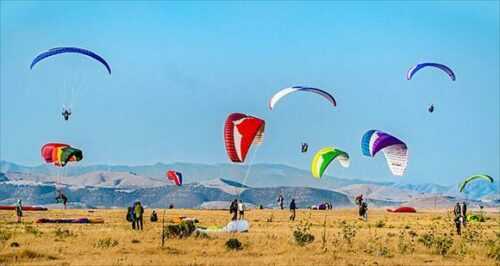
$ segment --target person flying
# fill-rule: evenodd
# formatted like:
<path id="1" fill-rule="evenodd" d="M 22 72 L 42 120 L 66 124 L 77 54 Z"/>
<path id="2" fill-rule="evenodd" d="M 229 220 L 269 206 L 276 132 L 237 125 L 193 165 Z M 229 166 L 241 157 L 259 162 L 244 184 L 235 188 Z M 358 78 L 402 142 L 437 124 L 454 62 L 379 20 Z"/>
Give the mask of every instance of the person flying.
<path id="1" fill-rule="evenodd" d="M 61 113 L 65 121 L 68 121 L 70 116 L 72 113 L 71 114 L 71 109 L 67 108 L 64 107 L 63 110 L 63 112 Z"/>

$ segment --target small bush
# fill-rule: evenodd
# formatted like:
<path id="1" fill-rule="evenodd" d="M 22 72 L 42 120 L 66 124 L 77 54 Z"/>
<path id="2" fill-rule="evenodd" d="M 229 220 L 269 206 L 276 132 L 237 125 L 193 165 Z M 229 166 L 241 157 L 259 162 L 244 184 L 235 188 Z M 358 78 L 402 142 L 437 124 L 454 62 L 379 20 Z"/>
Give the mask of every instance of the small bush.
<path id="1" fill-rule="evenodd" d="M 230 238 L 225 244 L 226 248 L 229 250 L 239 250 L 243 249 L 242 243 L 237 239 L 235 238 Z"/>
<path id="2" fill-rule="evenodd" d="M 431 233 L 425 233 L 418 238 L 418 242 L 422 243 L 425 247 L 430 248 L 432 247 L 434 240 L 434 235 Z"/>
<path id="3" fill-rule="evenodd" d="M 140 241 L 136 239 L 133 239 L 132 238 L 131 243 L 135 244 L 140 243 Z"/>
<path id="4" fill-rule="evenodd" d="M 386 225 L 385 222 L 383 220 L 379 220 L 375 223 L 375 227 L 380 228 L 386 227 L 384 226 Z"/>
<path id="5" fill-rule="evenodd" d="M 58 238 L 64 238 L 68 237 L 73 236 L 73 233 L 68 229 L 57 228 L 54 232 L 55 236 Z"/>
<path id="6" fill-rule="evenodd" d="M 3 242 L 7 241 L 8 240 L 12 237 L 12 233 L 9 231 L 0 229 L 0 243 Z"/>
<path id="7" fill-rule="evenodd" d="M 487 240 L 485 244 L 488 251 L 487 253 L 488 257 L 495 259 L 498 262 L 500 262 L 500 233 L 497 232 L 497 235 L 496 240 Z"/>
<path id="8" fill-rule="evenodd" d="M 29 225 L 25 225 L 24 229 L 25 233 L 33 234 L 34 236 L 38 237 L 42 235 L 42 232 L 35 227 Z"/>
<path id="9" fill-rule="evenodd" d="M 16 248 L 20 247 L 20 244 L 17 242 L 12 242 L 10 245 L 10 247 Z"/>
<path id="10" fill-rule="evenodd" d="M 453 240 L 450 235 L 449 237 L 447 234 L 442 235 L 444 236 L 439 236 L 435 237 L 435 241 L 434 246 L 436 253 L 437 253 L 443 256 L 446 256 L 448 253 L 453 244 Z"/>
<path id="11" fill-rule="evenodd" d="M 118 241 L 116 240 L 114 240 L 108 237 L 109 238 L 100 239 L 96 242 L 95 247 L 98 248 L 109 248 L 114 247 L 118 245 Z"/>
<path id="12" fill-rule="evenodd" d="M 293 236 L 296 244 L 300 246 L 304 246 L 308 244 L 313 242 L 315 238 L 310 232 L 310 228 L 312 224 L 308 222 L 303 222 L 301 221 L 296 227 L 294 231 L 293 232 Z"/>
<path id="13" fill-rule="evenodd" d="M 407 229 L 411 229 L 410 225 L 406 225 L 405 224 L 404 229 L 409 230 Z"/>
<path id="14" fill-rule="evenodd" d="M 352 243 L 357 234 L 357 230 L 355 226 L 351 224 L 346 223 L 342 223 L 342 236 L 345 241 L 350 245 L 352 245 Z"/>
<path id="15" fill-rule="evenodd" d="M 209 235 L 207 233 L 198 231 L 195 231 L 195 238 L 200 239 L 211 239 Z"/>
<path id="16" fill-rule="evenodd" d="M 186 238 L 190 236 L 196 229 L 196 227 L 192 221 L 181 221 L 179 224 L 175 225 L 169 225 L 165 226 L 164 235 L 165 238 Z"/>
<path id="17" fill-rule="evenodd" d="M 414 252 L 415 248 L 414 246 L 415 242 L 415 236 L 417 235 L 411 234 L 409 233 L 411 232 L 415 233 L 412 231 L 408 232 L 408 237 L 405 232 L 406 231 L 401 231 L 398 238 L 398 250 L 400 254 L 410 254 Z"/>

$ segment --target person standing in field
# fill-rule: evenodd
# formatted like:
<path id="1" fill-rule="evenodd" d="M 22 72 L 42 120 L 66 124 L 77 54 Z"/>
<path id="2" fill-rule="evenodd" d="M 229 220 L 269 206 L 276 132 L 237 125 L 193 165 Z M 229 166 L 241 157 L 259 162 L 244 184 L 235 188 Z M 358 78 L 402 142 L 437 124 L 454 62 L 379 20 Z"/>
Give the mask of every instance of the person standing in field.
<path id="1" fill-rule="evenodd" d="M 368 205 L 366 200 L 363 200 L 360 207 L 360 214 L 365 222 L 366 220 L 367 222 L 368 216 Z"/>
<path id="2" fill-rule="evenodd" d="M 462 213 L 462 223 L 464 227 L 466 227 L 467 221 L 467 206 L 465 201 L 463 201 L 461 209 Z"/>
<path id="3" fill-rule="evenodd" d="M 291 215 L 289 219 L 292 221 L 294 221 L 296 216 L 296 206 L 295 199 L 292 199 L 292 200 L 289 207 L 292 214 Z"/>
<path id="4" fill-rule="evenodd" d="M 21 199 L 18 199 L 17 203 L 16 204 L 16 209 L 17 223 L 21 223 L 22 215 L 23 217 L 22 203 Z"/>
<path id="5" fill-rule="evenodd" d="M 244 214 L 245 208 L 243 203 L 241 199 L 240 199 L 238 204 L 239 220 L 245 219 L 244 218 Z"/>
<path id="6" fill-rule="evenodd" d="M 135 203 L 134 210 L 135 221 L 136 229 L 139 230 L 143 230 L 143 218 L 144 210 L 139 200 Z"/>
<path id="7" fill-rule="evenodd" d="M 284 198 L 281 193 L 280 193 L 277 201 L 281 210 L 285 209 L 284 208 Z"/>
<path id="8" fill-rule="evenodd" d="M 233 221 L 237 220 L 238 210 L 238 206 L 237 199 L 236 199 L 232 201 L 230 206 L 229 209 L 230 214 L 232 214 L 232 216 L 231 220 Z"/>
<path id="9" fill-rule="evenodd" d="M 460 235 L 461 235 L 461 226 L 463 217 L 462 216 L 462 210 L 459 202 L 457 202 L 454 208 L 454 214 L 455 218 L 454 220 L 456 228 L 457 234 Z"/>

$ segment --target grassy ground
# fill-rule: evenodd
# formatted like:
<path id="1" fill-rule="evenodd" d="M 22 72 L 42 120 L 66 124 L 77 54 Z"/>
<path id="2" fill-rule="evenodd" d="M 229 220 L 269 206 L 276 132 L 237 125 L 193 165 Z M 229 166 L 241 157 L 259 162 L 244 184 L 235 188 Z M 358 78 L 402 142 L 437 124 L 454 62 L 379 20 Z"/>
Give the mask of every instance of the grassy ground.
<path id="1" fill-rule="evenodd" d="M 454 228 L 450 214 L 446 210 L 408 214 L 398 214 L 388 213 L 383 210 L 370 210 L 368 223 L 358 219 L 355 209 L 324 211 L 299 210 L 295 223 L 288 220 L 289 211 L 271 210 L 251 210 L 246 212 L 246 218 L 251 224 L 250 232 L 241 234 L 213 233 L 207 238 L 167 239 L 163 248 L 161 248 L 161 223 L 150 223 L 148 218 L 143 232 L 132 231 L 130 225 L 125 219 L 125 209 L 110 210 L 96 210 L 90 214 L 87 210 L 53 210 L 46 212 L 25 212 L 23 224 L 15 224 L 15 211 L 0 211 L 0 265 L 210 265 L 500 265 L 500 214 L 488 213 L 486 222 L 470 224 L 461 237 L 454 234 Z M 225 225 L 229 218 L 228 211 L 166 210 L 166 220 L 170 221 L 181 215 L 198 218 L 202 226 Z M 105 223 L 85 225 L 71 224 L 35 224 L 36 219 L 43 217 L 58 218 L 74 218 L 85 217 L 104 218 Z M 293 231 L 302 224 L 316 239 L 311 243 L 300 246 L 295 240 Z M 227 250 L 224 243 L 231 238 L 237 238 L 243 243 L 243 249 L 238 251 Z M 159 210 L 160 221 L 164 210 Z M 150 209 L 144 214 L 149 217 Z"/>

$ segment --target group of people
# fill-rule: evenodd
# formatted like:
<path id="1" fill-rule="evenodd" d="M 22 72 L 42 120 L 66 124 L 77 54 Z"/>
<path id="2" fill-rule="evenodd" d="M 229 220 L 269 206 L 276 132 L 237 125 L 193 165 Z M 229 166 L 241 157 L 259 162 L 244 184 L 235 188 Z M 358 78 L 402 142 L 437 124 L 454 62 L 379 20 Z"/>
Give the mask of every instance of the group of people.
<path id="1" fill-rule="evenodd" d="M 467 223 L 467 206 L 465 200 L 461 205 L 458 201 L 456 204 L 454 208 L 454 217 L 455 215 L 454 221 L 456 226 L 456 230 L 458 235 L 461 235 L 461 228 L 462 226 L 466 227 Z"/>
<path id="2" fill-rule="evenodd" d="M 140 201 L 136 201 L 133 206 L 128 207 L 128 210 L 126 218 L 127 220 L 128 221 L 132 223 L 132 229 L 135 230 L 143 230 L 143 221 L 144 209 Z"/>
<path id="3" fill-rule="evenodd" d="M 296 200 L 292 198 L 289 207 L 291 214 L 291 215 L 289 218 L 290 221 L 294 221 L 296 217 L 296 211 L 297 207 L 295 201 Z M 284 208 L 284 196 L 280 193 L 277 200 L 278 204 L 278 206 L 282 211 Z"/>
<path id="4" fill-rule="evenodd" d="M 232 215 L 232 216 L 231 220 L 233 221 L 237 220 L 241 220 L 244 219 L 245 206 L 244 205 L 241 199 L 240 200 L 236 199 L 234 199 L 231 203 L 229 210 Z"/>

